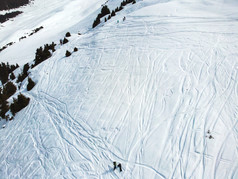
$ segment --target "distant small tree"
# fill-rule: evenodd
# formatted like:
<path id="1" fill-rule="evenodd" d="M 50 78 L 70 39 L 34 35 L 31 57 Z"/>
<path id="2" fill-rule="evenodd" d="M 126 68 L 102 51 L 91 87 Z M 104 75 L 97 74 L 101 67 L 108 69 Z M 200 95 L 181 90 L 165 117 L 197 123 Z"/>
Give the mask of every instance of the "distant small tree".
<path id="1" fill-rule="evenodd" d="M 52 49 L 52 52 L 55 52 L 55 47 L 56 45 L 53 41 L 48 47 L 51 51 Z"/>
<path id="2" fill-rule="evenodd" d="M 104 21 L 107 22 L 107 18 L 105 18 Z"/>
<path id="3" fill-rule="evenodd" d="M 126 4 L 126 1 L 122 1 L 124 2 L 121 2 L 121 6 L 126 6 L 127 2 Z"/>
<path id="4" fill-rule="evenodd" d="M 65 36 L 68 37 L 72 36 L 71 35 L 70 32 L 67 32 Z"/>
<path id="5" fill-rule="evenodd" d="M 119 10 L 120 12 L 123 8 L 122 4 L 119 8 Z"/>
<path id="6" fill-rule="evenodd" d="M 74 52 L 78 51 L 78 48 L 76 46 L 74 49 Z"/>
<path id="7" fill-rule="evenodd" d="M 64 44 L 68 43 L 68 39 L 66 38 L 63 39 L 63 44 Z"/>
<path id="8" fill-rule="evenodd" d="M 112 17 L 116 15 L 114 9 L 111 14 L 111 18 Z"/>
<path id="9" fill-rule="evenodd" d="M 65 56 L 68 57 L 71 55 L 71 51 L 70 53 L 67 49 Z"/>

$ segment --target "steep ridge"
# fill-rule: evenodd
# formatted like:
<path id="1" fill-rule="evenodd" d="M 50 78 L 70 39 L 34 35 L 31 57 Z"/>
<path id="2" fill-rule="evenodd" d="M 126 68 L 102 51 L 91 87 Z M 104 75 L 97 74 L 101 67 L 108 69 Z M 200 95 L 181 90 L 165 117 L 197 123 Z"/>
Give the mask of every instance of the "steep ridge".
<path id="1" fill-rule="evenodd" d="M 208 4 L 203 1 L 159 1 L 143 0 L 126 7 L 109 21 L 101 24 L 94 29 L 89 29 L 82 35 L 73 34 L 69 39 L 69 43 L 58 48 L 51 58 L 32 69 L 31 73 L 37 81 L 36 87 L 30 92 L 25 92 L 31 99 L 30 105 L 17 115 L 15 119 L 7 124 L 6 128 L 0 130 L 0 175 L 4 178 L 158 178 L 238 178 L 237 138 L 238 134 L 237 118 L 238 110 L 238 83 L 238 45 L 238 24 L 235 3 L 228 4 L 218 1 Z M 113 161 L 120 162 L 122 166 L 123 172 L 113 171 Z M 74 46 L 80 49 L 69 57 L 65 57 L 66 50 L 73 51 Z M 75 29 L 78 24 L 93 24 L 85 19 L 76 25 L 72 25 L 69 29 Z M 112 9 L 121 1 L 109 1 L 108 6 Z M 96 11 L 90 15 L 91 20 L 96 17 Z M 126 21 L 122 20 L 125 15 Z"/>

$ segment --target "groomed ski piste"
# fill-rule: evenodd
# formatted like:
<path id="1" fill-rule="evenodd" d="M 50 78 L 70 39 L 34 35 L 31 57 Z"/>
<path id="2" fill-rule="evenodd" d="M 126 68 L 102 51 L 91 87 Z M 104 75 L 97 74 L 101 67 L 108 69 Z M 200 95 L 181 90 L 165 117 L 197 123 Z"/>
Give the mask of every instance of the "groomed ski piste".
<path id="1" fill-rule="evenodd" d="M 92 24 L 105 0 L 83 1 L 57 0 L 45 0 L 46 6 L 39 0 L 35 0 L 34 3 L 22 8 L 24 13 L 12 20 L 2 24 L 0 31 L 1 46 L 11 41 L 17 42 L 0 53 L 0 61 L 22 64 L 33 61 L 36 48 L 53 41 L 58 42 L 68 30 L 72 35 L 64 46 L 57 45 L 56 50 L 52 57 L 29 71 L 36 84 L 32 91 L 21 90 L 23 94 L 31 98 L 30 104 L 16 115 L 14 120 L 6 122 L 6 127 L 0 129 L 0 179 L 25 178 L 58 178 L 98 178 L 102 179 L 123 178 L 165 179 L 170 178 L 219 179 L 238 178 L 238 37 L 238 3 L 234 0 L 216 0 L 212 1 L 198 0 L 142 0 L 128 5 L 114 17 L 92 29 Z M 21 35 L 43 25 L 44 29 L 30 37 L 19 42 L 17 40 Z M 121 0 L 109 0 L 106 5 L 112 10 L 121 4 Z M 113 160 L 122 165 L 122 172 L 113 169 Z M 66 50 L 73 51 L 75 46 L 79 49 L 69 57 L 65 57 Z M 24 81 L 23 86 L 28 84 Z"/>

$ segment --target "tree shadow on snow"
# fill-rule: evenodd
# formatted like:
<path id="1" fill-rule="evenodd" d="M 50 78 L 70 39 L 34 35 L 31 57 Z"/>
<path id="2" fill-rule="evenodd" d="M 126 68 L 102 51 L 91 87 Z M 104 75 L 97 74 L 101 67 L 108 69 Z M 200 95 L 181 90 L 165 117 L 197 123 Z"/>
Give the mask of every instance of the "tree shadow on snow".
<path id="1" fill-rule="evenodd" d="M 114 173 L 113 167 L 112 167 L 108 165 L 108 170 L 107 170 L 100 175 L 106 175 L 113 172 Z"/>

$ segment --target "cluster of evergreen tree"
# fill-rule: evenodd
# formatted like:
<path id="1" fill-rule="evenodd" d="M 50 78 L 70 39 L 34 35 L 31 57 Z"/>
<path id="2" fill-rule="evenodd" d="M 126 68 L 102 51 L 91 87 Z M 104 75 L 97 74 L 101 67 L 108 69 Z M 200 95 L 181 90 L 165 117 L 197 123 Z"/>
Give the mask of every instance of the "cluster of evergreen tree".
<path id="1" fill-rule="evenodd" d="M 61 45 L 65 44 L 69 42 L 67 38 L 64 37 L 63 41 L 61 38 L 60 41 L 60 45 Z"/>
<path id="2" fill-rule="evenodd" d="M 70 32 L 67 32 L 65 35 L 64 39 L 62 39 L 64 40 L 60 39 L 60 45 L 62 45 L 68 43 L 70 41 L 65 37 L 70 37 L 71 36 Z"/>
<path id="3" fill-rule="evenodd" d="M 19 66 L 18 64 L 14 65 L 9 65 L 9 63 L 6 64 L 2 62 L 0 65 L 0 79 L 3 85 L 4 84 L 10 79 L 8 78 L 10 73 L 12 73 L 15 69 L 19 67 Z"/>
<path id="4" fill-rule="evenodd" d="M 3 87 L 4 88 L 0 88 L 0 115 L 2 118 L 6 118 L 6 113 L 9 109 L 9 105 L 8 104 L 7 99 L 15 93 L 17 89 L 15 85 L 11 82 L 6 83 Z"/>
<path id="5" fill-rule="evenodd" d="M 37 28 L 32 31 L 33 32 L 28 35 L 31 36 L 39 31 L 45 27 L 41 26 Z"/>
<path id="6" fill-rule="evenodd" d="M 15 94 L 17 90 L 17 87 L 13 84 L 14 83 L 10 81 L 6 83 L 5 83 L 1 89 L 0 87 L 0 117 L 8 120 L 9 116 L 6 115 L 6 113 L 10 110 L 12 113 L 14 115 L 29 104 L 30 99 L 21 94 L 19 95 L 18 95 L 17 99 L 13 98 L 13 103 L 9 105 L 7 99 L 8 101 L 8 98 Z M 28 63 L 24 65 L 22 74 L 19 75 L 17 81 L 17 82 L 21 82 L 22 81 L 28 76 L 29 65 Z M 27 89 L 29 91 L 35 86 L 35 82 L 30 78 L 28 78 L 28 82 Z M 13 119 L 12 117 L 11 119 Z"/>
<path id="7" fill-rule="evenodd" d="M 99 13 L 92 26 L 94 29 L 99 23 L 100 25 L 101 20 L 100 22 L 100 18 L 104 17 L 105 15 L 110 14 L 110 10 L 106 5 L 102 7 L 101 12 L 102 13 Z"/>
<path id="8" fill-rule="evenodd" d="M 65 56 L 67 57 L 71 56 L 72 53 L 70 51 L 66 50 Z M 73 52 L 77 52 L 78 50 L 78 48 L 76 46 L 73 51 Z"/>
<path id="9" fill-rule="evenodd" d="M 136 0 L 124 0 L 121 4 L 121 6 L 125 6 L 130 3 L 135 4 L 136 2 Z"/>
<path id="10" fill-rule="evenodd" d="M 21 40 L 26 38 L 26 36 L 23 36 L 19 38 L 19 41 L 21 41 Z"/>
<path id="11" fill-rule="evenodd" d="M 20 7 L 21 6 L 28 4 L 30 1 L 28 0 L 1 0 L 0 3 L 0 10 L 6 10 Z"/>
<path id="12" fill-rule="evenodd" d="M 20 74 L 19 75 L 17 79 L 17 83 L 22 82 L 28 75 L 29 74 L 28 71 L 30 67 L 28 63 L 24 65 L 22 73 Z"/>
<path id="13" fill-rule="evenodd" d="M 108 10 L 108 8 L 105 4 L 101 10 L 101 12 L 94 21 L 93 25 L 91 26 L 94 28 L 101 23 L 100 18 L 104 17 L 104 16 L 108 14 L 110 15 L 106 18 L 105 19 L 104 21 L 107 22 L 107 20 L 112 19 L 110 18 L 116 15 L 116 12 L 118 12 L 122 10 L 123 8 L 123 6 L 125 6 L 130 3 L 134 4 L 135 2 L 136 4 L 136 0 L 125 0 L 122 2 L 121 3 L 120 7 L 117 7 L 114 11 L 113 9 L 111 13 L 109 8 Z"/>
<path id="14" fill-rule="evenodd" d="M 15 11 L 13 12 L 5 13 L 4 15 L 0 15 L 0 23 L 2 23 L 10 19 L 11 18 L 13 18 L 22 13 L 22 11 Z"/>
<path id="15" fill-rule="evenodd" d="M 72 35 L 68 32 L 67 32 L 63 40 L 61 38 L 60 41 L 60 45 L 62 45 L 68 43 L 70 41 L 65 37 L 70 37 Z"/>
<path id="16" fill-rule="evenodd" d="M 1 48 L 0 47 L 0 52 L 6 49 L 8 47 L 6 45 L 4 46 Z"/>
<path id="17" fill-rule="evenodd" d="M 4 85 L 2 90 L 1 91 L 1 96 L 3 100 L 6 100 L 15 93 L 17 89 L 15 85 L 11 82 L 9 82 Z"/>
<path id="18" fill-rule="evenodd" d="M 13 102 L 10 106 L 10 109 L 13 115 L 15 116 L 15 114 L 24 108 L 29 104 L 30 98 L 25 97 L 23 94 L 20 94 L 16 97 L 18 98 L 13 98 Z"/>
<path id="19" fill-rule="evenodd" d="M 32 68 L 36 66 L 47 59 L 51 57 L 53 52 L 55 51 L 55 47 L 56 45 L 53 41 L 52 44 L 45 44 L 43 49 L 42 47 L 41 47 L 36 50 L 35 58 L 34 63 L 32 66 Z"/>
<path id="20" fill-rule="evenodd" d="M 0 52 L 7 48 L 7 47 L 12 45 L 16 42 L 11 42 L 5 45 L 1 48 L 0 47 Z"/>
<path id="21" fill-rule="evenodd" d="M 13 115 L 14 115 L 29 104 L 30 98 L 25 97 L 23 94 L 18 94 L 17 98 L 13 98 L 13 102 L 12 104 L 8 104 L 8 98 L 12 96 L 17 91 L 17 87 L 12 83 L 14 82 L 8 82 L 9 78 L 9 76 L 12 81 L 16 78 L 13 72 L 20 65 L 11 65 L 3 63 L 1 63 L 0 66 L 0 79 L 3 85 L 3 86 L 0 90 L 0 117 L 9 120 L 9 116 L 5 114 L 10 110 Z M 39 64 L 52 56 L 52 54 L 55 50 L 56 43 L 52 42 L 51 44 L 47 44 L 42 47 L 38 48 L 36 51 L 34 62 L 31 67 L 33 68 Z M 30 66 L 27 62 L 23 67 L 22 73 L 19 74 L 17 78 L 16 83 L 20 83 L 21 82 L 26 78 L 28 77 L 28 81 L 27 90 L 29 91 L 35 86 L 35 82 L 29 77 L 29 72 Z M 67 33 L 66 36 L 69 37 L 71 33 Z"/>

